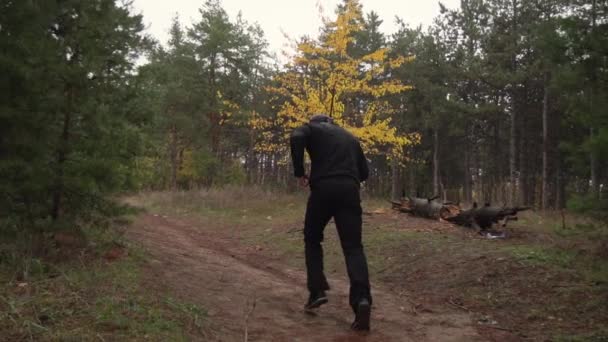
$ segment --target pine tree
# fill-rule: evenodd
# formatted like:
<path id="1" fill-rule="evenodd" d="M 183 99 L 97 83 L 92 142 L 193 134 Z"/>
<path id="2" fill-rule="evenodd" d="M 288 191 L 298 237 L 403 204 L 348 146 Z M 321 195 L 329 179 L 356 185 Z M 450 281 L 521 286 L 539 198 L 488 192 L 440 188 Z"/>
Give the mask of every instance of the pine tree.
<path id="1" fill-rule="evenodd" d="M 3 128 L 0 151 L 3 155 L 0 170 L 2 177 L 2 206 L 13 216 L 24 218 L 22 224 L 32 226 L 36 220 L 50 217 L 56 221 L 80 215 L 105 203 L 104 196 L 107 192 L 128 186 L 130 164 L 137 149 L 138 124 L 141 119 L 138 111 L 132 107 L 133 88 L 130 82 L 137 54 L 143 43 L 141 17 L 132 15 L 126 6 L 118 5 L 112 0 L 101 0 L 94 2 L 66 1 L 43 1 L 9 2 L 3 9 L 3 13 L 0 44 L 4 52 L 0 64 L 3 74 L 9 75 L 3 83 L 2 115 L 0 124 Z"/>

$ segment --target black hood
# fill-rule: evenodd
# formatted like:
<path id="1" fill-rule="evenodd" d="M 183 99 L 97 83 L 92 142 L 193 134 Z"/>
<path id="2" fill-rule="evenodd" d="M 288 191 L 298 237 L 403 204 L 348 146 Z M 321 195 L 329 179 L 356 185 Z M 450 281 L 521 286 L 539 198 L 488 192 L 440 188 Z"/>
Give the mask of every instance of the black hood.
<path id="1" fill-rule="evenodd" d="M 310 123 L 323 123 L 321 122 L 333 123 L 333 118 L 330 117 L 324 114 L 316 114 L 310 118 Z"/>

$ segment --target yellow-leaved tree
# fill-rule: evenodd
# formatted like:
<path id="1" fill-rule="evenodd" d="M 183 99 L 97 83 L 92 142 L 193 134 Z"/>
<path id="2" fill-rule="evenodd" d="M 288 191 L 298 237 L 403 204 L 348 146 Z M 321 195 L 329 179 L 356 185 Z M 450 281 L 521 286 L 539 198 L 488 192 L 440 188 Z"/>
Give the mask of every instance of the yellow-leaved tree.
<path id="1" fill-rule="evenodd" d="M 296 55 L 287 66 L 287 70 L 278 75 L 269 90 L 273 96 L 279 113 L 267 123 L 255 122 L 255 126 L 268 128 L 273 127 L 272 131 L 286 135 L 294 128 L 308 121 L 311 115 L 322 113 L 329 115 L 341 126 L 346 128 L 360 139 L 367 153 L 394 156 L 401 155 L 404 146 L 413 143 L 409 136 L 399 134 L 396 128 L 391 125 L 391 118 L 395 111 L 387 101 L 388 96 L 408 90 L 410 86 L 402 84 L 399 80 L 391 78 L 391 70 L 409 61 L 405 58 L 390 59 L 387 48 L 379 48 L 372 51 L 362 51 L 356 47 L 356 35 L 364 29 L 361 6 L 357 0 L 345 0 L 339 9 L 335 20 L 325 20 L 325 26 L 319 40 L 303 39 L 297 44 Z M 263 149 L 269 148 L 264 139 L 260 139 L 258 148 Z"/>

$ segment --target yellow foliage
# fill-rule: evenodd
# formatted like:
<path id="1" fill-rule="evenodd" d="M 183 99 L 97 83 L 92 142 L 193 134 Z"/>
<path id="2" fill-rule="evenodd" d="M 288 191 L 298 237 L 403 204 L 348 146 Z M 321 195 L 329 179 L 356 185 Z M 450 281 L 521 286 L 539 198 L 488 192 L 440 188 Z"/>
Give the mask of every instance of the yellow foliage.
<path id="1" fill-rule="evenodd" d="M 180 167 L 178 171 L 178 178 L 186 180 L 192 180 L 196 178 L 198 174 L 195 163 L 192 149 L 185 149 L 182 154 L 182 158 Z"/>
<path id="2" fill-rule="evenodd" d="M 216 95 L 218 102 L 222 105 L 220 111 L 221 115 L 219 125 L 225 125 L 229 119 L 233 116 L 233 114 L 237 112 L 241 109 L 238 104 L 228 99 L 224 99 L 223 94 L 218 90 Z"/>
<path id="3" fill-rule="evenodd" d="M 383 97 L 412 89 L 412 86 L 402 84 L 399 80 L 385 78 L 389 71 L 413 59 L 402 57 L 391 59 L 387 49 L 379 49 L 359 58 L 349 55 L 350 45 L 353 41 L 354 33 L 362 29 L 362 14 L 356 0 L 351 0 L 346 2 L 344 11 L 338 15 L 335 21 L 326 23 L 328 30 L 322 41 L 306 40 L 297 44 L 297 55 L 288 66 L 288 71 L 281 73 L 275 80 L 277 85 L 268 89 L 274 94 L 279 106 L 278 117 L 271 119 L 254 118 L 250 121 L 251 126 L 263 132 L 256 148 L 260 151 L 276 151 L 285 149 L 284 140 L 274 141 L 271 134 L 279 134 L 285 136 L 294 128 L 308 121 L 311 115 L 321 113 L 329 114 L 337 123 L 357 136 L 368 153 L 385 153 L 400 154 L 404 146 L 413 143 L 411 136 L 400 135 L 391 124 L 391 116 L 395 112 Z"/>

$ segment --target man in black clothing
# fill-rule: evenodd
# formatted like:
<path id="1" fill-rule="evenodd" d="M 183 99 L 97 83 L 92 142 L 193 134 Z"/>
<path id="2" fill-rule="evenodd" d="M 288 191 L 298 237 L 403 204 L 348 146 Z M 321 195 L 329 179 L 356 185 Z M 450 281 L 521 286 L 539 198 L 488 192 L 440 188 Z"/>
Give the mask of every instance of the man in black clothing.
<path id="1" fill-rule="evenodd" d="M 351 133 L 333 123 L 332 119 L 324 115 L 316 115 L 311 118 L 310 122 L 294 130 L 290 140 L 294 173 L 302 186 L 310 186 L 311 192 L 308 200 L 305 218 L 305 252 L 307 272 L 307 284 L 310 294 L 309 300 L 305 307 L 308 311 L 328 302 L 325 292 L 329 287 L 323 271 L 323 257 L 322 242 L 324 228 L 332 217 L 335 221 L 346 262 L 350 285 L 350 304 L 356 316 L 352 328 L 356 330 L 369 330 L 369 324 L 372 300 L 371 296 L 367 263 L 362 244 L 362 213 L 359 190 L 360 184 L 368 178 L 368 166 L 359 142 Z M 310 178 L 304 173 L 304 150 L 308 152 L 312 163 Z"/>

